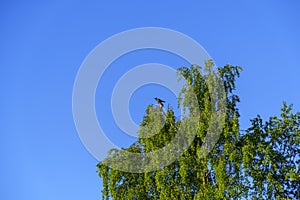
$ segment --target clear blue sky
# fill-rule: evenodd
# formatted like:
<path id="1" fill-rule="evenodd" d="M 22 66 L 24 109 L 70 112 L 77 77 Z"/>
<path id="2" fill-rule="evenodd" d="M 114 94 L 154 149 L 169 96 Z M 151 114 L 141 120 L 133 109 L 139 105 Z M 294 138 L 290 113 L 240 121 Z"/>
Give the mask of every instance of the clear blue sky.
<path id="1" fill-rule="evenodd" d="M 259 114 L 265 119 L 269 116 L 278 114 L 283 100 L 294 104 L 294 109 L 300 111 L 300 59 L 300 3 L 296 1 L 213 1 L 185 1 L 181 3 L 174 1 L 70 1 L 12 1 L 0 2 L 0 87 L 1 91 L 0 128 L 0 153 L 1 157 L 0 174 L 0 199 L 25 200 L 63 200 L 100 199 L 101 182 L 96 173 L 96 160 L 88 153 L 78 137 L 73 120 L 72 111 L 72 90 L 77 71 L 84 59 L 93 48 L 111 35 L 133 28 L 152 26 L 174 29 L 192 37 L 204 47 L 220 67 L 228 63 L 242 66 L 244 70 L 237 84 L 237 93 L 241 99 L 240 107 L 242 129 L 249 125 L 249 120 Z M 143 51 L 120 58 L 106 75 L 106 80 L 116 80 L 122 71 L 115 68 L 126 63 L 127 70 L 136 65 L 151 62 L 159 62 L 179 68 L 184 62 L 171 55 L 158 52 L 149 52 Z M 145 106 L 154 103 L 152 96 L 171 97 L 163 88 L 153 86 L 148 96 L 135 106 L 131 103 L 130 111 L 134 119 L 138 122 Z M 108 103 L 101 98 L 109 99 L 113 81 L 106 81 L 106 85 L 99 86 L 96 97 L 96 107 L 110 107 Z M 111 117 L 107 117 L 104 128 L 114 133 L 117 129 L 111 121 Z M 144 90 L 140 89 L 132 96 L 132 101 L 140 102 Z M 117 143 L 122 144 L 117 136 L 112 136 Z M 104 117 L 98 112 L 99 119 Z"/>

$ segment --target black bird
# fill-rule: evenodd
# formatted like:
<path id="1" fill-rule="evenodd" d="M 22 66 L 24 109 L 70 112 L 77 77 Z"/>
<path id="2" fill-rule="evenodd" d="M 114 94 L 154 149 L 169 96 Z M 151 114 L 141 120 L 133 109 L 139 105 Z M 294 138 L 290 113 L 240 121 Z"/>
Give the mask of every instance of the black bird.
<path id="1" fill-rule="evenodd" d="M 157 98 L 153 98 L 158 102 L 156 103 L 159 103 L 161 108 L 165 105 L 162 103 L 166 102 L 162 100 L 156 97 Z"/>

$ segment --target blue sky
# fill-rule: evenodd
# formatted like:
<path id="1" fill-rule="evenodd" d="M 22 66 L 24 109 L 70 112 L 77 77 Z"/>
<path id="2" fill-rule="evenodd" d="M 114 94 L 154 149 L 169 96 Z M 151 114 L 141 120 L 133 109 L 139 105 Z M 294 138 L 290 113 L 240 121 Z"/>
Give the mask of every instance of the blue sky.
<path id="1" fill-rule="evenodd" d="M 294 109 L 299 111 L 300 60 L 300 28 L 299 13 L 300 3 L 296 1 L 185 1 L 180 3 L 173 1 L 51 1 L 12 1 L 0 2 L 0 75 L 1 103 L 0 122 L 0 153 L 1 157 L 0 174 L 0 199 L 44 200 L 51 199 L 99 199 L 101 195 L 101 182 L 96 173 L 97 160 L 90 155 L 80 141 L 73 121 L 72 110 L 72 93 L 74 81 L 78 70 L 84 59 L 94 47 L 107 38 L 115 34 L 129 29 L 149 26 L 169 28 L 183 33 L 193 38 L 207 50 L 219 67 L 228 63 L 242 66 L 244 70 L 237 82 L 237 93 L 241 99 L 239 106 L 241 117 L 241 127 L 246 128 L 249 124 L 249 120 L 259 114 L 266 120 L 268 116 L 278 114 L 283 100 L 294 104 Z M 99 120 L 104 120 L 104 129 L 113 133 L 109 136 L 120 145 L 129 145 L 133 139 L 123 140 L 109 115 L 109 99 L 114 81 L 133 66 L 150 62 L 164 63 L 176 68 L 186 64 L 180 58 L 163 52 L 151 51 L 142 51 L 126 55 L 115 62 L 107 72 L 103 84 L 99 83 L 96 96 L 96 109 L 105 108 L 104 113 L 97 113 Z M 152 98 L 156 95 L 167 99 L 175 107 L 175 97 L 164 88 L 156 86 L 147 86 L 134 93 L 129 109 L 134 120 L 138 123 L 146 105 L 155 103 Z M 149 91 L 144 98 L 145 91 Z"/>

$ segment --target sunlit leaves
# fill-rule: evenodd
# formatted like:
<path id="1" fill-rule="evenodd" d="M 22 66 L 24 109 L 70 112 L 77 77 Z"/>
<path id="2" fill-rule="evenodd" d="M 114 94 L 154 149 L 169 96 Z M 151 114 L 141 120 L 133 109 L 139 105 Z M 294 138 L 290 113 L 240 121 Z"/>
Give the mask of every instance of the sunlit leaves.
<path id="1" fill-rule="evenodd" d="M 251 126 L 245 131 L 240 131 L 239 124 L 239 115 L 237 104 L 240 100 L 234 92 L 236 87 L 235 82 L 241 71 L 241 67 L 228 65 L 218 69 L 218 72 L 225 89 L 225 94 L 209 86 L 208 82 L 219 84 L 215 76 L 208 77 L 214 65 L 210 59 L 204 67 L 193 65 L 189 67 L 180 67 L 177 74 L 186 80 L 187 84 L 182 90 L 177 104 L 187 107 L 186 114 L 196 114 L 196 109 L 200 111 L 197 118 L 193 118 L 192 125 L 184 122 L 188 118 L 176 116 L 170 107 L 164 114 L 159 107 L 149 106 L 140 126 L 138 141 L 125 150 L 145 154 L 163 148 L 175 138 L 179 131 L 196 132 L 190 147 L 177 159 L 171 165 L 161 166 L 159 170 L 145 173 L 128 173 L 112 169 L 102 163 L 98 163 L 98 171 L 103 183 L 103 199 L 172 199 L 194 199 L 198 200 L 207 199 L 270 199 L 275 200 L 300 199 L 300 113 L 293 113 L 291 105 L 283 104 L 280 116 L 272 116 L 269 120 L 265 121 L 259 116 L 251 120 Z M 202 147 L 209 131 L 209 125 L 213 116 L 212 109 L 225 111 L 225 122 L 218 140 L 207 156 L 203 156 L 204 151 Z M 118 150 L 111 150 L 111 154 L 107 159 L 113 158 L 117 160 L 121 157 L 122 151 Z M 213 100 L 217 98 L 224 98 L 226 103 L 225 108 Z M 194 93 L 198 104 L 197 109 L 192 106 L 193 98 Z M 164 158 L 158 156 L 151 162 L 158 163 Z M 208 73 L 200 73 L 201 69 Z M 170 156 L 177 152 L 170 152 Z"/>

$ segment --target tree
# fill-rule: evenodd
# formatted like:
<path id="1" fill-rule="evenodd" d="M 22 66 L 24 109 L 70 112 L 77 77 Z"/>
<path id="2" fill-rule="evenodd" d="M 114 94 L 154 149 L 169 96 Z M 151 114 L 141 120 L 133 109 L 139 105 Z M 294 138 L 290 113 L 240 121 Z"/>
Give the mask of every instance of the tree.
<path id="1" fill-rule="evenodd" d="M 272 116 L 267 122 L 263 123 L 262 119 L 259 116 L 252 120 L 252 125 L 241 139 L 244 144 L 243 147 L 243 171 L 250 181 L 246 184 L 249 189 L 247 194 L 256 198 L 257 199 L 300 199 L 300 171 L 299 167 L 300 161 L 300 113 L 292 114 L 292 105 L 288 106 L 284 103 L 281 109 L 281 113 L 280 117 Z"/>
<path id="2" fill-rule="evenodd" d="M 117 159 L 122 155 L 122 151 L 112 150 L 110 156 L 104 161 L 97 164 L 99 176 L 103 179 L 103 199 L 202 199 L 240 199 L 244 198 L 259 199 L 292 199 L 299 198 L 300 182 L 299 164 L 300 160 L 300 113 L 291 113 L 292 107 L 283 103 L 281 117 L 271 117 L 269 121 L 263 123 L 260 117 L 253 119 L 251 127 L 245 131 L 240 131 L 239 124 L 239 114 L 237 106 L 240 98 L 234 94 L 236 78 L 240 75 L 241 67 L 228 65 L 217 69 L 225 92 L 225 106 L 224 125 L 216 143 L 204 157 L 201 148 L 205 143 L 210 127 L 210 120 L 213 114 L 212 109 L 216 103 L 208 83 L 209 75 L 200 74 L 201 67 L 196 65 L 191 66 L 179 68 L 178 72 L 187 82 L 189 87 L 182 88 L 182 96 L 178 99 L 179 103 L 188 107 L 190 115 L 195 108 L 191 107 L 191 98 L 190 91 L 197 96 L 198 115 L 195 136 L 187 150 L 168 166 L 161 166 L 158 170 L 148 171 L 144 173 L 133 173 L 117 170 L 109 165 L 109 160 L 114 159 L 114 161 L 123 162 Z M 152 105 L 147 108 L 146 113 L 140 126 L 139 137 L 136 143 L 132 144 L 126 151 L 139 153 L 143 155 L 150 153 L 162 148 L 175 138 L 180 126 L 184 123 L 184 118 L 179 119 L 175 117 L 173 109 L 169 107 L 164 116 L 162 110 Z M 206 63 L 204 69 L 209 73 L 214 65 L 210 59 Z M 159 119 L 156 124 L 151 123 L 154 118 Z M 218 109 L 222 109 L 222 105 L 217 105 Z M 155 129 L 157 134 L 152 134 Z M 162 120 L 166 122 L 161 124 Z"/>

